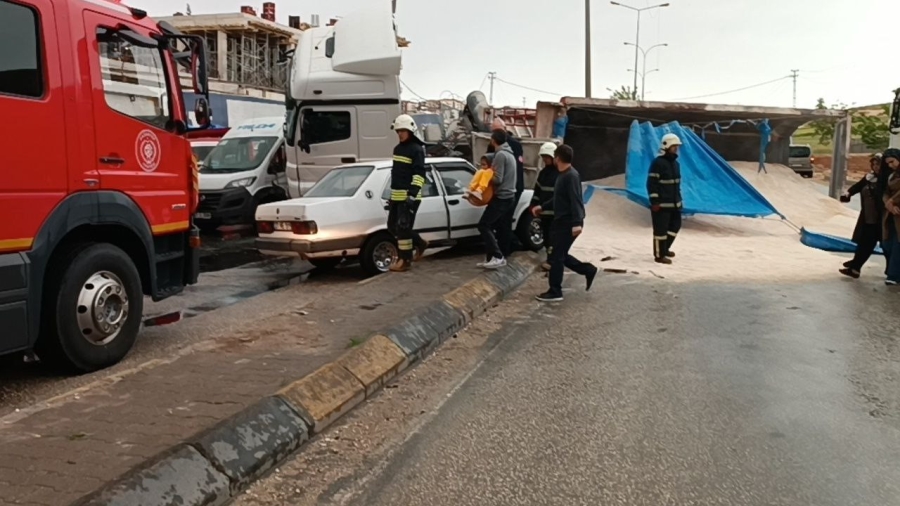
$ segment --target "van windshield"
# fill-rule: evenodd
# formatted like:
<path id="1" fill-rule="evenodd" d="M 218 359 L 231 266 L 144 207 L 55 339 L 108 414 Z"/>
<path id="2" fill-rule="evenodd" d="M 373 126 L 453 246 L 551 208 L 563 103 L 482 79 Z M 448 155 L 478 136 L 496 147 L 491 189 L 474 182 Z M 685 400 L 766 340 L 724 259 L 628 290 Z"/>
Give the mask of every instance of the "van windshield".
<path id="1" fill-rule="evenodd" d="M 811 149 L 806 146 L 790 146 L 790 158 L 807 158 L 811 156 Z"/>
<path id="2" fill-rule="evenodd" d="M 227 173 L 247 171 L 256 169 L 263 163 L 269 154 L 279 141 L 279 137 L 247 137 L 241 138 L 224 139 L 208 154 L 203 163 L 202 173 Z"/>
<path id="3" fill-rule="evenodd" d="M 334 169 L 328 173 L 307 192 L 303 197 L 313 198 L 336 197 L 353 197 L 375 168 L 372 166 L 352 166 L 354 167 L 338 168 Z"/>

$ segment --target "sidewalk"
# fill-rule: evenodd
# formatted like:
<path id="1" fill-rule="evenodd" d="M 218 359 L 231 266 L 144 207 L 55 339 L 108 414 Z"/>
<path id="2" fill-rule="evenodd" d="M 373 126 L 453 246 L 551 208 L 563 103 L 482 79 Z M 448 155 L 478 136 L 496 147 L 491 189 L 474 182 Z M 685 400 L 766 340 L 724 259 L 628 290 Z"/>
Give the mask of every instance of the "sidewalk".
<path id="1" fill-rule="evenodd" d="M 61 506 L 71 503 L 160 453 L 210 427 L 333 360 L 380 329 L 395 323 L 482 273 L 473 266 L 478 257 L 449 254 L 428 258 L 411 273 L 383 276 L 329 293 L 329 298 L 308 298 L 303 284 L 280 290 L 270 303 L 277 303 L 285 309 L 263 320 L 245 321 L 211 339 L 180 351 L 177 355 L 145 364 L 36 409 L 13 413 L 0 420 L 0 505 L 34 505 Z M 305 298 L 309 302 L 299 306 L 297 298 Z"/>

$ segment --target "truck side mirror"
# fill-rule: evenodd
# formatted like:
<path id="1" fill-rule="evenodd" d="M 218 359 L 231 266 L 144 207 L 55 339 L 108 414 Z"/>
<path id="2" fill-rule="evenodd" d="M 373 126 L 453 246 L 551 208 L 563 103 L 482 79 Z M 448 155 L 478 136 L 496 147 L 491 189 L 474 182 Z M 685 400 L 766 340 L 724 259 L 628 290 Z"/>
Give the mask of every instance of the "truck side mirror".
<path id="1" fill-rule="evenodd" d="M 206 128 L 211 125 L 211 118 L 208 101 L 204 98 L 201 97 L 196 100 L 194 109 L 195 119 L 199 127 Z"/>
<path id="2" fill-rule="evenodd" d="M 286 172 L 287 164 L 286 151 L 283 143 L 278 149 L 270 163 L 268 169 L 268 173 L 272 175 L 278 175 Z"/>

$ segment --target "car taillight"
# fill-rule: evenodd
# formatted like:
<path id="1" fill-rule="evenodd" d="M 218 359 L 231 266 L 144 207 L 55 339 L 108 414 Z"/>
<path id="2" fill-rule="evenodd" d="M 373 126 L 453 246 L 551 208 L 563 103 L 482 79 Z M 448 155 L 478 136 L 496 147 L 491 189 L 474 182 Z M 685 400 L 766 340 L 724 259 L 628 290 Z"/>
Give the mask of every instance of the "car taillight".
<path id="1" fill-rule="evenodd" d="M 291 229 L 294 234 L 301 235 L 313 235 L 318 233 L 317 224 L 313 221 L 299 221 L 291 223 Z"/>
<path id="2" fill-rule="evenodd" d="M 257 222 L 257 227 L 258 233 L 268 234 L 274 232 L 274 226 L 273 222 L 262 221 Z"/>

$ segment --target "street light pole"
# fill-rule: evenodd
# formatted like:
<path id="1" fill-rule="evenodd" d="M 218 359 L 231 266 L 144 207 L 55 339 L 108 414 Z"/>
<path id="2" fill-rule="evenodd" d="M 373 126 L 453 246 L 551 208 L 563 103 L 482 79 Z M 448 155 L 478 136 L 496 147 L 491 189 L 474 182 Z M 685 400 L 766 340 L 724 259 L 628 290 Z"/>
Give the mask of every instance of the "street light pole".
<path id="1" fill-rule="evenodd" d="M 592 94 L 592 80 L 591 75 L 592 71 L 591 60 L 591 19 L 590 0 L 585 0 L 585 81 L 585 94 L 586 98 L 591 98 Z"/>
<path id="2" fill-rule="evenodd" d="M 654 49 L 660 47 L 668 47 L 668 43 L 664 43 L 660 44 L 657 44 L 645 50 L 639 46 L 636 46 L 636 54 L 639 50 L 643 55 L 643 64 L 641 92 L 641 101 L 644 101 L 646 82 L 646 74 L 648 73 L 646 68 L 647 64 L 647 55 Z M 637 75 L 637 65 L 635 65 L 635 87 L 636 89 Z M 635 45 L 625 41 L 625 46 Z M 651 72 L 660 70 L 656 69 Z"/>
<path id="3" fill-rule="evenodd" d="M 640 34 L 640 25 L 642 12 L 649 10 L 671 6 L 669 3 L 665 3 L 643 8 L 637 8 L 614 1 L 610 1 L 612 5 L 623 7 L 636 12 L 637 14 L 637 25 L 635 47 L 635 62 L 634 66 L 635 70 L 638 68 L 639 60 Z M 636 93 L 637 85 L 637 73 L 635 73 L 634 83 L 632 92 Z"/>

